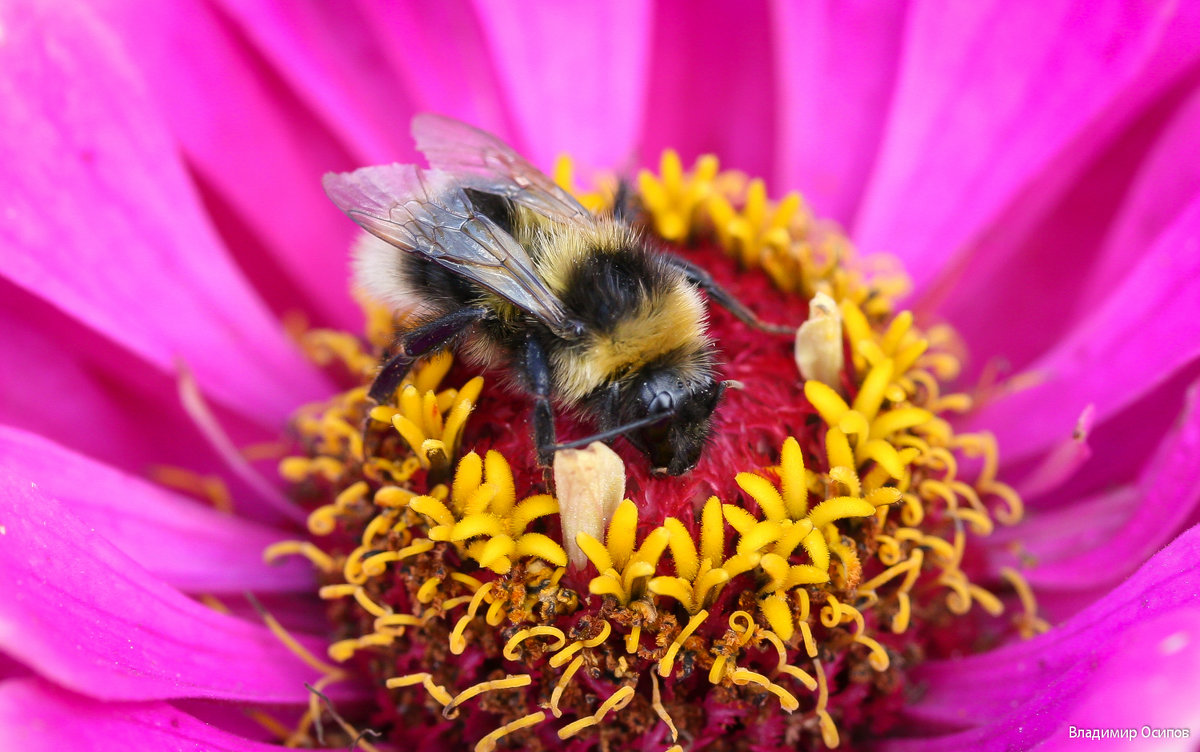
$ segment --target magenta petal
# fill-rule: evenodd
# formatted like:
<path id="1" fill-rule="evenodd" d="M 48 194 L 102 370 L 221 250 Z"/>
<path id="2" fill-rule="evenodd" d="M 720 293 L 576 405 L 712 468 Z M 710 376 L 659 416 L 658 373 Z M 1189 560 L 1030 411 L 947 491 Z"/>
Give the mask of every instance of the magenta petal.
<path id="1" fill-rule="evenodd" d="M 855 238 L 866 250 L 896 252 L 906 263 L 919 291 L 958 254 L 968 253 L 990 225 L 1032 222 L 1052 204 L 1088 160 L 1148 102 L 1169 86 L 1200 52 L 1194 43 L 1200 7 L 1188 3 L 1063 0 L 1045 3 L 976 2 L 950 6 L 939 2 L 917 2 L 910 11 L 900 77 L 881 154 L 855 227 Z M 1010 206 L 1021 196 L 1019 215 Z"/>
<path id="2" fill-rule="evenodd" d="M 0 424 L 25 428 L 89 456 L 134 473 L 144 473 L 149 466 L 169 464 L 211 474 L 224 468 L 181 408 L 174 375 L 160 371 L 102 335 L 85 329 L 50 303 L 0 278 L 0 334 L 5 354 L 0 360 Z M 239 444 L 272 439 L 278 435 L 247 424 L 230 411 L 221 411 L 222 422 Z"/>
<path id="3" fill-rule="evenodd" d="M 930 663 L 918 670 L 915 678 L 925 690 L 923 698 L 907 710 L 915 719 L 972 730 L 933 740 L 895 742 L 885 746 L 889 749 L 979 749 L 984 750 L 1027 749 L 1044 740 L 1056 743 L 1074 717 L 1074 707 L 1098 709 L 1091 701 L 1119 697 L 1135 711 L 1157 703 L 1164 713 L 1146 711 L 1146 723 L 1186 726 L 1196 721 L 1194 700 L 1200 692 L 1200 671 L 1178 677 L 1171 662 L 1181 660 L 1186 668 L 1193 666 L 1200 648 L 1200 607 L 1195 598 L 1200 589 L 1200 528 L 1192 528 L 1111 593 L 1045 635 L 961 660 Z M 1161 681 L 1165 675 L 1180 678 L 1174 685 Z M 1137 671 L 1126 668 L 1141 659 Z M 1190 700 L 1181 709 L 1178 698 Z"/>
<path id="4" fill-rule="evenodd" d="M 0 228 L 0 273 L 169 372 L 183 359 L 210 395 L 264 424 L 276 425 L 302 400 L 321 393 L 321 380 L 297 353 L 224 252 L 202 214 L 167 135 L 128 67 L 100 26 L 87 18 L 82 5 L 72 9 L 38 6 L 38 10 L 5 15 L 6 38 L 0 52 L 8 89 L 0 113 L 0 131 L 25 134 L 25 138 L 0 140 L 0 181 L 4 186 L 6 218 Z"/>
<path id="5" fill-rule="evenodd" d="M 318 673 L 291 652 L 265 628 L 212 610 L 184 596 L 152 576 L 28 480 L 0 470 L 0 567 L 5 585 L 0 590 L 0 648 L 64 687 L 102 699 L 138 700 L 189 697 L 291 703 L 307 700 L 304 682 L 316 679 Z M 310 640 L 307 646 L 320 655 L 320 643 Z M 175 555 L 187 556 L 186 548 Z"/>
<path id="6" fill-rule="evenodd" d="M 279 752 L 283 747 L 264 744 L 241 738 L 213 727 L 164 702 L 103 703 L 54 686 L 40 679 L 6 681 L 0 685 L 0 749 L 27 752 L 59 752 L 70 749 L 85 749 L 95 752 L 128 752 L 132 750 L 161 750 L 165 751 L 204 750 L 214 752 Z"/>
<path id="7" fill-rule="evenodd" d="M 1197 404 L 1199 386 L 1194 385 L 1189 391 L 1188 403 L 1178 425 L 1165 440 L 1138 483 L 1138 502 L 1130 508 L 1131 514 L 1110 537 L 1096 540 L 1086 547 L 1061 545 L 1044 550 L 1029 549 L 1043 563 L 1026 573 L 1030 581 L 1037 589 L 1087 589 L 1103 587 L 1123 578 L 1172 538 L 1195 514 L 1200 505 L 1200 408 Z"/>
<path id="8" fill-rule="evenodd" d="M 655 4 L 647 99 L 649 104 L 642 133 L 640 158 L 643 162 L 656 164 L 663 149 L 676 149 L 687 163 L 702 153 L 718 154 L 723 167 L 742 170 L 753 176 L 771 176 L 776 163 L 775 61 L 772 57 L 770 11 L 765 0 L 741 3 L 723 3 L 712 0 L 660 0 Z"/>
<path id="9" fill-rule="evenodd" d="M 1117 651 L 1091 678 L 1082 698 L 1070 712 L 1069 725 L 1081 729 L 1123 728 L 1136 730 L 1136 743 L 1148 749 L 1185 751 L 1196 749 L 1196 736 L 1200 730 L 1200 608 L 1192 606 L 1172 613 L 1163 614 L 1135 625 L 1122 635 Z M 1047 750 L 1078 748 L 1078 739 L 1071 743 L 1069 727 L 1063 737 L 1055 735 L 1042 747 Z M 1111 748 L 1130 749 L 1129 741 L 1109 742 Z M 1188 730 L 1188 736 L 1162 732 Z"/>
<path id="10" fill-rule="evenodd" d="M 282 311 L 301 310 L 311 313 L 319 323 L 351 328 L 360 326 L 361 314 L 349 295 L 348 252 L 355 234 L 352 224 L 330 206 L 319 185 L 324 171 L 349 169 L 357 164 L 339 139 L 239 33 L 206 2 L 195 0 L 148 4 L 129 0 L 104 0 L 103 17 L 120 38 L 139 73 L 136 89 L 148 89 L 157 109 L 155 117 L 165 119 L 175 141 L 171 148 L 181 150 L 227 234 L 239 241 L 233 251 Z M 401 132 L 408 126 L 402 122 L 393 125 Z"/>
<path id="11" fill-rule="evenodd" d="M 282 532 L 225 514 L 67 450 L 36 435 L 0 425 L 0 465 L 16 476 L 34 481 L 43 493 L 63 504 L 68 510 L 150 573 L 176 588 L 189 592 L 314 591 L 316 582 L 307 562 L 291 559 L 273 567 L 263 562 L 263 549 L 284 537 Z"/>
<path id="12" fill-rule="evenodd" d="M 777 0 L 772 5 L 779 129 L 774 184 L 780 189 L 800 189 L 817 214 L 850 225 L 877 152 L 889 109 L 901 46 L 906 5 L 902 3 L 838 2 L 799 3 Z"/>
<path id="13" fill-rule="evenodd" d="M 471 0 L 442 0 L 433 3 L 413 2 L 396 3 L 385 0 L 359 0 L 360 11 L 368 21 L 368 26 L 417 109 L 449 115 L 487 130 L 513 143 L 500 84 L 484 33 Z M 402 130 L 407 135 L 407 124 Z"/>
<path id="14" fill-rule="evenodd" d="M 511 3 L 477 0 L 476 8 L 520 134 L 525 156 L 544 169 L 551 167 L 558 153 L 568 152 L 583 165 L 607 169 L 627 167 L 642 124 L 652 11 L 650 3 L 630 2 L 586 4 L 527 3 L 516 13 Z"/>
<path id="15" fill-rule="evenodd" d="M 1195 158 L 1195 134 L 1200 131 L 1200 87 L 1196 87 L 1179 107 L 1149 153 L 1143 156 L 1141 164 L 1100 253 L 1093 265 L 1086 291 L 1079 305 L 1085 310 L 1100 304 L 1144 248 L 1149 247 L 1157 236 L 1167 227 L 1200 191 L 1200 160 Z"/>
<path id="16" fill-rule="evenodd" d="M 262 0 L 224 0 L 217 3 L 224 13 L 235 20 L 245 37 L 252 40 L 297 97 L 301 98 L 332 134 L 363 164 L 386 162 L 413 151 L 406 126 L 415 110 L 398 81 L 387 71 L 387 59 L 377 45 L 372 44 L 368 20 L 348 3 L 281 3 Z"/>
<path id="17" fill-rule="evenodd" d="M 966 430 L 992 429 L 1007 462 L 1033 455 L 1069 436 L 1086 405 L 1095 404 L 1095 421 L 1100 424 L 1171 376 L 1174 371 L 1200 356 L 1200 318 L 1196 314 L 1200 293 L 1200 259 L 1196 239 L 1200 234 L 1200 196 L 1194 197 L 1186 209 L 1144 254 L 1098 309 L 1065 339 L 1028 369 L 1037 380 L 1034 386 L 1001 398 L 983 407 L 967 421 Z"/>

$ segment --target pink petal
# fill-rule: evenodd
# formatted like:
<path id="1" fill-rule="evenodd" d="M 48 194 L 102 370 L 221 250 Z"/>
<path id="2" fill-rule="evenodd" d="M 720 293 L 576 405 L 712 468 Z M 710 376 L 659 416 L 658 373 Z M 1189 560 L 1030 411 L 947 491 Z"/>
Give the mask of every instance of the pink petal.
<path id="1" fill-rule="evenodd" d="M 656 164 L 663 149 L 676 148 L 688 165 L 701 153 L 719 154 L 723 167 L 743 170 L 754 176 L 770 176 L 776 164 L 775 64 L 772 58 L 770 12 L 765 2 L 732 4 L 703 0 L 661 0 L 655 5 L 647 99 L 648 105 L 641 141 L 641 162 Z"/>
<path id="2" fill-rule="evenodd" d="M 188 592 L 315 591 L 315 579 L 308 563 L 292 559 L 273 567 L 263 563 L 263 549 L 286 536 L 283 532 L 227 515 L 67 450 L 34 434 L 0 425 L 0 465 L 17 477 L 33 481 L 44 494 L 57 500 L 88 526 L 152 575 L 177 588 Z"/>
<path id="3" fill-rule="evenodd" d="M 515 139 L 509 126 L 503 92 L 476 10 L 470 0 L 445 0 L 434 3 L 391 3 L 384 0 L 359 0 L 360 8 L 369 28 L 418 111 L 430 111 L 455 117 L 494 133 L 512 143 Z M 407 135 L 407 124 L 401 130 Z"/>
<path id="4" fill-rule="evenodd" d="M 216 399 L 265 424 L 276 425 L 301 401 L 321 393 L 321 380 L 299 356 L 224 253 L 201 213 L 165 131 L 144 99 L 127 63 L 81 6 L 71 10 L 38 6 L 38 10 L 5 13 L 6 40 L 0 51 L 8 88 L 0 114 L 0 130 L 24 136 L 0 142 L 0 180 L 4 183 L 6 221 L 0 229 L 0 273 L 170 373 L 181 358 L 194 370 L 204 388 Z"/>
<path id="5" fill-rule="evenodd" d="M 626 168 L 642 125 L 652 12 L 650 4 L 627 1 L 586 5 L 568 5 L 549 1 L 522 4 L 520 13 L 509 3 L 492 0 L 477 0 L 476 8 L 519 133 L 524 155 L 543 169 L 551 168 L 558 153 L 568 152 L 582 164 L 605 169 Z"/>
<path id="6" fill-rule="evenodd" d="M 1200 54 L 1194 43 L 1200 8 L 1191 4 L 1060 1 L 1033 5 L 1002 2 L 980 2 L 951 6 L 936 2 L 917 2 L 910 13 L 899 82 L 881 154 L 853 234 L 865 250 L 896 252 L 906 263 L 920 292 L 939 271 L 958 263 L 956 255 L 969 254 L 988 228 L 999 223 L 1022 225 L 1036 220 L 1076 178 L 1081 166 Z"/>
<path id="7" fill-rule="evenodd" d="M 215 728 L 164 702 L 104 703 L 61 689 L 39 678 L 0 683 L 0 748 L 25 752 L 60 752 L 65 749 L 87 749 L 93 752 L 126 752 L 130 750 L 208 750 L 214 752 L 278 752 L 282 747 L 254 742 Z"/>
<path id="8" fill-rule="evenodd" d="M 1110 594 L 1047 634 L 966 659 L 930 663 L 918 670 L 916 678 L 925 689 L 923 698 L 908 709 L 914 719 L 973 730 L 932 740 L 896 742 L 885 746 L 890 749 L 1029 749 L 1042 740 L 1058 740 L 1074 717 L 1074 708 L 1096 708 L 1088 699 L 1128 704 L 1136 711 L 1158 703 L 1164 712 L 1146 712 L 1146 722 L 1186 726 L 1195 719 L 1195 698 L 1200 690 L 1200 673 L 1192 670 L 1200 636 L 1200 612 L 1194 598 L 1200 583 L 1200 528 L 1192 528 L 1155 557 Z M 1172 661 L 1181 660 L 1192 672 L 1172 687 L 1158 680 L 1160 676 L 1176 676 Z M 1190 701 L 1183 707 L 1165 692 L 1174 692 Z M 1185 632 L 1182 647 L 1175 634 Z M 1137 670 L 1126 668 L 1140 660 Z M 1185 648 L 1188 655 L 1176 659 Z"/>
<path id="9" fill-rule="evenodd" d="M 773 184 L 780 190 L 799 188 L 819 215 L 850 225 L 874 162 L 889 109 L 900 52 L 906 7 L 903 3 L 835 2 L 799 3 L 776 0 L 772 4 L 772 24 L 778 106 L 778 146 Z"/>
<path id="10" fill-rule="evenodd" d="M 52 305 L 0 277 L 0 330 L 3 334 L 5 357 L 0 359 L 0 424 L 21 428 L 131 474 L 143 477 L 158 467 L 186 468 L 203 476 L 219 478 L 226 483 L 238 514 L 270 522 L 281 521 L 279 512 L 263 503 L 260 497 L 233 475 L 183 410 L 175 375 L 164 373 L 101 335 L 85 328 Z M 223 428 L 238 446 L 279 439 L 278 431 L 266 431 L 232 411 L 212 405 Z M 274 478 L 274 467 L 262 466 L 263 473 Z"/>
<path id="11" fill-rule="evenodd" d="M 4 573 L 5 587 L 0 590 L 0 648 L 59 684 L 96 698 L 130 700 L 188 697 L 290 703 L 307 701 L 304 682 L 317 679 L 317 671 L 305 664 L 264 627 L 213 611 L 157 580 L 31 482 L 0 471 L 0 572 Z M 308 647 L 320 655 L 320 642 L 309 640 Z"/>
<path id="12" fill-rule="evenodd" d="M 1155 750 L 1194 750 L 1200 721 L 1200 705 L 1197 701 L 1200 686 L 1200 609 L 1192 607 L 1173 613 L 1160 615 L 1132 627 L 1121 636 L 1118 650 L 1091 679 L 1088 689 L 1069 714 L 1069 724 L 1079 729 L 1125 728 L 1137 730 L 1136 744 Z M 1073 743 L 1068 739 L 1053 737 L 1043 747 L 1048 750 L 1078 748 L 1078 742 Z M 1154 731 L 1188 729 L 1188 736 L 1153 736 Z M 1130 749 L 1130 740 L 1112 740 L 1100 747 Z"/>
<path id="13" fill-rule="evenodd" d="M 1069 333 L 1102 299 L 1085 300 L 1085 288 L 1095 287 L 1096 261 L 1113 226 L 1126 211 L 1146 212 L 1138 207 L 1125 208 L 1125 198 L 1151 147 L 1160 139 L 1180 105 L 1182 84 L 1176 85 L 1143 109 L 1139 116 L 1093 156 L 1063 193 L 1028 222 L 1004 220 L 976 238 L 968 257 L 942 275 L 920 300 L 920 308 L 952 322 L 967 344 L 971 356 L 963 379 L 976 382 L 982 370 L 998 367 L 1005 373 L 1018 372 Z M 1152 237 L 1138 245 L 1121 247 L 1122 274 L 1139 259 Z M 1006 211 L 1012 217 L 1023 217 L 1025 210 L 1019 201 Z M 1173 214 L 1156 218 L 1156 232 L 1175 218 Z M 1120 281 L 1110 277 L 1105 283 L 1103 298 Z M 1166 178 L 1157 180 L 1165 190 L 1173 187 Z M 1031 192 L 1029 200 L 1040 201 L 1041 197 Z"/>
<path id="14" fill-rule="evenodd" d="M 1009 685 L 1003 693 L 1013 699 L 1001 705 L 976 728 L 955 734 L 884 743 L 881 748 L 890 752 L 917 750 L 930 752 L 968 750 L 1004 752 L 1015 749 L 1074 750 L 1084 745 L 1089 749 L 1195 750 L 1194 733 L 1200 721 L 1200 708 L 1195 701 L 1200 688 L 1200 608 L 1182 607 L 1133 624 L 1110 644 L 1092 652 L 1093 658 L 1078 663 L 1062 672 Z M 962 721 L 965 717 L 954 713 L 973 701 L 980 685 L 959 686 L 957 698 L 944 697 L 946 721 Z M 1099 740 L 1086 738 L 1084 733 L 1102 733 L 1102 729 L 1122 729 L 1129 737 Z M 1154 737 L 1169 729 L 1189 729 L 1188 736 Z"/>
<path id="15" fill-rule="evenodd" d="M 1129 517 L 1107 537 L 1102 535 L 1082 545 L 1052 544 L 1043 549 L 1028 548 L 1042 563 L 1025 574 L 1037 590 L 1084 589 L 1092 590 L 1109 586 L 1131 573 L 1184 527 L 1200 507 L 1200 408 L 1197 403 L 1200 385 L 1194 385 L 1189 392 L 1188 403 L 1178 425 L 1163 442 L 1156 457 L 1145 470 L 1138 484 L 1137 502 L 1128 507 Z M 1076 510 L 1076 519 L 1089 519 L 1089 525 L 1080 527 L 1092 528 L 1090 515 L 1082 518 Z M 1036 517 L 1029 522 L 1037 525 Z"/>
<path id="16" fill-rule="evenodd" d="M 1161 232 L 1167 228 L 1200 190 L 1200 160 L 1195 159 L 1195 134 L 1200 131 L 1200 87 L 1193 85 L 1184 92 L 1185 98 L 1148 154 L 1143 155 L 1139 170 L 1089 275 L 1089 285 L 1079 304 L 1085 310 L 1100 304 L 1111 289 L 1116 286 L 1141 249 L 1148 247 Z"/>
<path id="17" fill-rule="evenodd" d="M 387 58 L 371 38 L 368 19 L 349 3 L 331 4 L 280 3 L 272 0 L 220 1 L 216 3 L 271 64 L 273 70 L 362 165 L 390 161 L 412 151 L 406 125 L 416 110 L 399 82 L 389 73 Z"/>
<path id="18" fill-rule="evenodd" d="M 1196 196 L 1173 224 L 1159 238 L 1100 307 L 1065 340 L 1030 367 L 1029 372 L 1039 380 L 1035 385 L 989 403 L 967 421 L 968 430 L 983 428 L 996 432 L 1004 458 L 1010 462 L 1036 453 L 1070 435 L 1080 413 L 1087 404 L 1095 404 L 1096 423 L 1100 424 L 1171 376 L 1176 371 L 1200 355 L 1200 318 L 1196 314 L 1200 298 L 1200 196 Z"/>
<path id="19" fill-rule="evenodd" d="M 360 326 L 361 314 L 349 295 L 348 252 L 355 234 L 352 224 L 329 205 L 320 188 L 320 177 L 325 171 L 350 169 L 358 163 L 343 144 L 233 27 L 203 0 L 148 4 L 126 0 L 102 0 L 102 16 L 118 36 L 139 72 L 138 90 L 148 89 L 158 116 L 165 119 L 173 139 L 172 147 L 181 150 L 223 226 L 239 244 L 232 247 L 241 264 L 255 275 L 254 280 L 283 311 L 302 310 L 318 322 L 350 328 Z M 395 123 L 396 130 L 405 130 L 406 123 Z"/>

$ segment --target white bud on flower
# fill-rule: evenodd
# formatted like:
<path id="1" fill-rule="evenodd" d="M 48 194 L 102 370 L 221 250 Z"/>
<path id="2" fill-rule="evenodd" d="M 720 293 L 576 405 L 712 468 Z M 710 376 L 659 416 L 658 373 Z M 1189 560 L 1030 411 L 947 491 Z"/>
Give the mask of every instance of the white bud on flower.
<path id="1" fill-rule="evenodd" d="M 817 292 L 809 302 L 809 318 L 797 330 L 795 344 L 795 360 L 804 380 L 816 380 L 840 391 L 840 375 L 844 365 L 844 356 L 841 313 L 835 301 L 825 293 Z"/>
<path id="2" fill-rule="evenodd" d="M 568 449 L 555 452 L 553 468 L 556 495 L 558 499 L 564 546 L 572 567 L 579 568 L 586 565 L 587 558 L 575 542 L 578 533 L 585 532 L 599 541 L 604 541 L 609 522 L 614 512 L 625 496 L 625 465 L 618 455 L 602 442 L 594 442 L 585 449 L 579 450 Z"/>

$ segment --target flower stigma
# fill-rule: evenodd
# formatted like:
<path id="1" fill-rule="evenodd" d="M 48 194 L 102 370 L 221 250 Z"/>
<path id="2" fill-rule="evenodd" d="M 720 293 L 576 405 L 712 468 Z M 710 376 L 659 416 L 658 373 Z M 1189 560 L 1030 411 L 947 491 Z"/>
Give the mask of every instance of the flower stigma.
<path id="1" fill-rule="evenodd" d="M 709 327 L 724 361 L 724 376 L 744 386 L 729 390 L 717 415 L 715 434 L 696 470 L 679 478 L 657 478 L 624 442 L 559 452 L 550 474 L 535 465 L 525 398 L 497 388 L 443 352 L 417 365 L 386 404 L 374 405 L 366 391 L 395 330 L 404 324 L 368 300 L 366 337 L 316 329 L 301 336 L 309 356 L 345 378 L 346 391 L 298 411 L 292 423 L 294 453 L 279 464 L 293 499 L 307 511 L 308 538 L 272 545 L 267 559 L 299 554 L 313 562 L 334 631 L 327 660 L 308 656 L 325 684 L 358 674 L 373 682 L 376 706 L 358 719 L 371 736 L 326 728 L 324 743 L 409 747 L 414 739 L 432 739 L 439 748 L 523 748 L 683 750 L 850 747 L 895 725 L 913 686 L 908 672 L 923 660 L 974 651 L 1014 634 L 1029 636 L 1046 629 L 1029 585 L 1014 568 L 991 576 L 977 541 L 1022 519 L 1020 496 L 997 478 L 998 452 L 989 433 L 956 433 L 950 418 L 973 407 L 970 394 L 947 391 L 961 369 L 958 340 L 945 324 L 924 328 L 896 305 L 908 282 L 893 264 L 861 260 L 839 229 L 814 217 L 796 192 L 771 201 L 764 185 L 703 156 L 690 171 L 668 150 L 657 173 L 643 172 L 635 183 L 638 222 L 647 236 L 705 268 L 764 319 L 799 328 L 794 340 L 750 329 L 714 305 Z M 562 159 L 555 177 L 594 211 L 612 209 L 611 182 L 592 194 L 575 189 L 571 161 Z M 287 743 L 317 746 L 314 727 L 324 712 L 315 702 Z M 559 429 L 569 436 L 587 432 L 567 418 Z"/>

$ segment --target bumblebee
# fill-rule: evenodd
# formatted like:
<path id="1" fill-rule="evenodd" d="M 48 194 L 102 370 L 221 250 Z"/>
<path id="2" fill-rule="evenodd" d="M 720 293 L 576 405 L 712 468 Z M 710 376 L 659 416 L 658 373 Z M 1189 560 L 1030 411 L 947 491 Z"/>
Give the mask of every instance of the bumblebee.
<path id="1" fill-rule="evenodd" d="M 746 323 L 770 331 L 793 331 L 766 325 L 697 266 L 654 247 L 620 215 L 596 216 L 497 138 L 458 121 L 425 113 L 413 119 L 412 135 L 431 168 L 400 164 L 366 167 L 350 173 L 327 174 L 322 182 L 329 198 L 355 222 L 384 243 L 363 243 L 353 261 L 355 282 L 369 294 L 399 309 L 417 305 L 420 323 L 401 334 L 368 393 L 377 403 L 389 399 L 417 359 L 451 346 L 479 367 L 503 369 L 533 399 L 532 426 L 539 464 L 549 466 L 556 450 L 623 436 L 649 458 L 653 472 L 680 475 L 695 467 L 711 434 L 713 414 L 728 383 L 717 379 L 715 345 L 707 333 L 707 311 L 701 290 Z M 561 445 L 556 439 L 554 409 L 576 410 L 595 426 L 597 434 Z"/>

